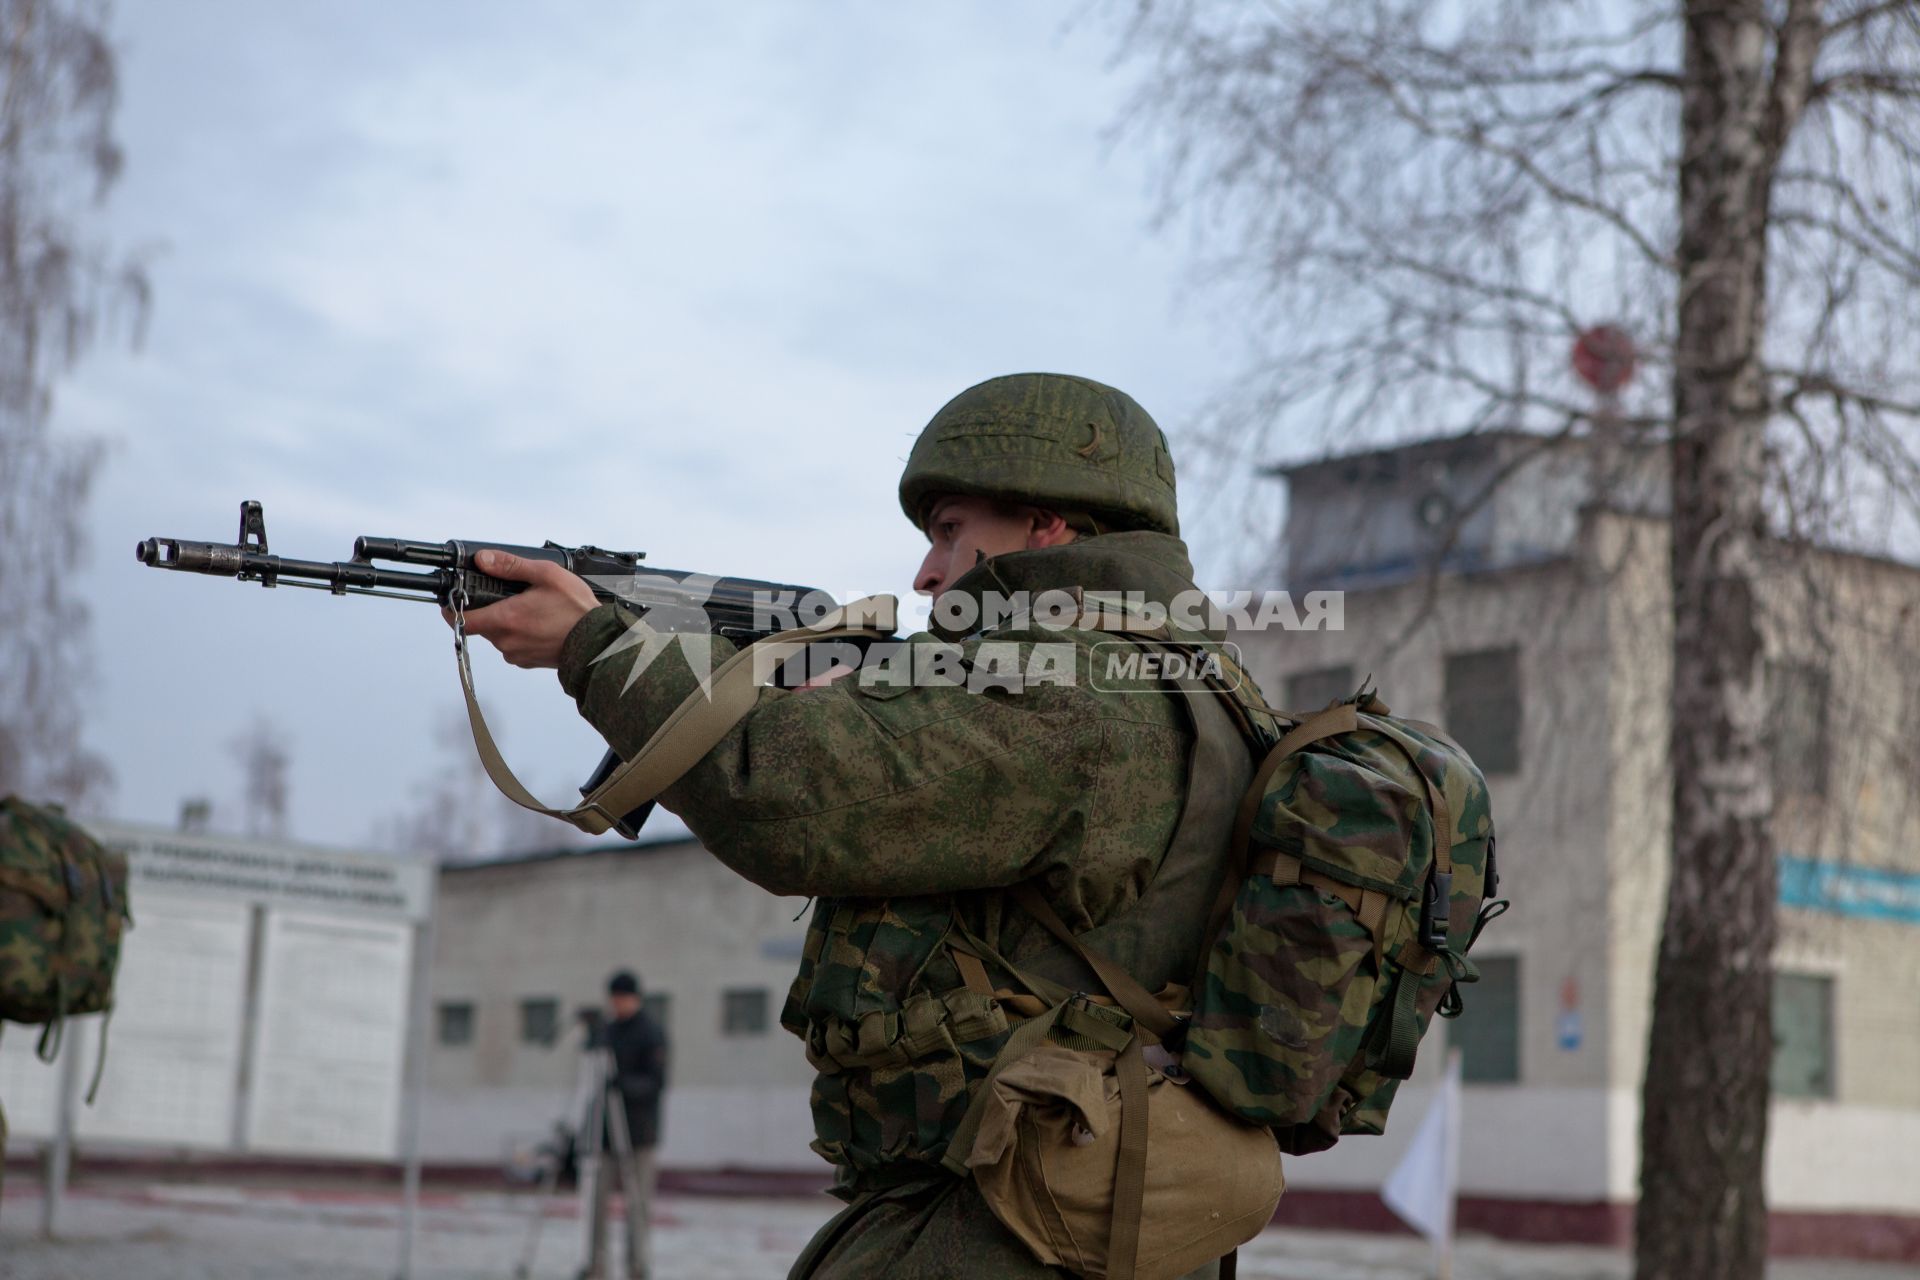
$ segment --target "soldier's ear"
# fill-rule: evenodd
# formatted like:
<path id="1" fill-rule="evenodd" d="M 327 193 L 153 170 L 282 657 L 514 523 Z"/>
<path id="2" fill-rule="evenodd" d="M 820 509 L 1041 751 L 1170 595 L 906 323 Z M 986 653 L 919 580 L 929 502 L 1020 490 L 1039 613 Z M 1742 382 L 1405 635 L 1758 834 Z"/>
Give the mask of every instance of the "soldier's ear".
<path id="1" fill-rule="evenodd" d="M 1040 508 L 1033 508 L 1031 515 L 1031 523 L 1027 541 L 1027 549 L 1038 549 L 1062 544 L 1072 541 L 1076 535 L 1073 529 L 1061 513 Z"/>

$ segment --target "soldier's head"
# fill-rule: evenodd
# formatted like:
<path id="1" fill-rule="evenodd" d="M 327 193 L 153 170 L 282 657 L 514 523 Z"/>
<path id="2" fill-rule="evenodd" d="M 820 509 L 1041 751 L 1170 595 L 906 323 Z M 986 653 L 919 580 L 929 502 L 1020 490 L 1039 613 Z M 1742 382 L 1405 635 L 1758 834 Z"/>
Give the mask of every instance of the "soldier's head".
<path id="1" fill-rule="evenodd" d="M 999 500 L 967 495 L 946 494 L 934 496 L 922 526 L 931 544 L 915 577 L 915 590 L 934 597 L 975 565 L 981 556 L 992 557 L 1013 551 L 1038 549 L 1071 541 L 1078 535 L 1061 512 Z"/>
<path id="2" fill-rule="evenodd" d="M 621 969 L 610 975 L 607 984 L 607 1005 L 610 1016 L 617 1020 L 634 1016 L 642 1006 L 642 991 L 638 978 L 631 970 Z"/>
<path id="3" fill-rule="evenodd" d="M 1165 436 L 1142 407 L 1122 392 L 1090 380 L 1061 374 L 1031 373 L 997 377 L 963 391 L 935 414 L 915 443 L 900 482 L 900 502 L 907 516 L 930 537 L 931 548 L 915 580 L 916 590 L 936 595 L 972 567 L 979 557 L 1062 544 L 1076 537 L 1131 530 L 1178 534 L 1174 471 Z"/>

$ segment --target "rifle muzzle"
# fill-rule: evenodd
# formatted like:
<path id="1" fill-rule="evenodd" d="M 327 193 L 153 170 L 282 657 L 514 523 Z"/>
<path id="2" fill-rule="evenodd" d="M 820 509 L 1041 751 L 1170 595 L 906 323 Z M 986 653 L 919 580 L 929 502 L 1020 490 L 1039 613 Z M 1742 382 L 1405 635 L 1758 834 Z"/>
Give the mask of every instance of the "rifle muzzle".
<path id="1" fill-rule="evenodd" d="M 238 576 L 245 566 L 246 551 L 238 546 L 155 537 L 143 540 L 136 545 L 136 558 L 143 564 L 154 567 L 226 576 Z"/>

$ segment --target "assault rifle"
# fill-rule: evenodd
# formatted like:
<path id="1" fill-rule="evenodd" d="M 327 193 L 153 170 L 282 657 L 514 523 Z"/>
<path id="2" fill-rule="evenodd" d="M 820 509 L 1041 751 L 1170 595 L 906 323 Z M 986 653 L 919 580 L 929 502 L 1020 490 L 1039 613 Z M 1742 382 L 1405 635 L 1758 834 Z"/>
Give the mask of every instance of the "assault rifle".
<path id="1" fill-rule="evenodd" d="M 242 502 L 238 541 L 226 544 L 157 537 L 136 544 L 137 560 L 152 567 L 234 578 L 271 588 L 280 585 L 435 603 L 458 612 L 497 603 L 525 589 L 527 584 L 493 577 L 475 567 L 477 553 L 490 550 L 556 563 L 585 579 L 602 603 L 620 599 L 642 612 L 664 605 L 673 615 L 696 604 L 703 609 L 714 633 L 745 645 L 782 628 L 769 605 L 790 611 L 832 604 L 829 596 L 809 588 L 744 578 L 725 578 L 642 565 L 646 553 L 608 551 L 593 546 L 565 547 L 550 541 L 539 547 L 482 541 L 452 540 L 437 543 L 378 536 L 356 537 L 351 560 L 327 562 L 289 559 L 269 554 L 261 502 Z M 382 563 L 426 567 L 417 571 L 382 567 Z"/>
<path id="2" fill-rule="evenodd" d="M 450 540 L 438 543 L 372 535 L 355 538 L 352 560 L 326 562 L 290 559 L 270 554 L 261 502 L 242 502 L 238 539 L 228 544 L 155 537 L 137 543 L 136 559 L 151 567 L 232 578 L 272 588 L 281 585 L 435 603 L 454 612 L 461 673 L 476 742 L 484 759 L 495 752 L 473 698 L 464 642 L 464 612 L 507 599 L 528 586 L 481 572 L 474 561 L 479 552 L 491 550 L 556 563 L 583 578 L 603 603 L 618 600 L 654 621 L 659 629 L 681 632 L 704 629 L 745 646 L 793 625 L 794 612 L 824 612 L 834 604 L 827 594 L 800 586 L 642 566 L 645 553 L 609 551 L 591 546 L 565 547 L 550 541 L 539 547 L 482 541 Z M 580 791 L 590 797 L 622 762 L 609 750 Z M 634 840 L 652 802 L 609 822 L 622 836 Z M 542 809 L 501 784 L 517 802 Z"/>

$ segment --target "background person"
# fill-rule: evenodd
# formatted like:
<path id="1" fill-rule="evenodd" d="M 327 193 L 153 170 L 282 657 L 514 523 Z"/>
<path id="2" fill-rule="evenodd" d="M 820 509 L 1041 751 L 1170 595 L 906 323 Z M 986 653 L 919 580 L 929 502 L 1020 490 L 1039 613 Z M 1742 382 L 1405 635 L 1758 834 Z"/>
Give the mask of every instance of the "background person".
<path id="1" fill-rule="evenodd" d="M 655 1150 L 660 1134 L 660 1104 L 667 1077 L 667 1042 L 663 1031 L 644 1010 L 641 986 L 635 973 L 623 969 L 611 974 L 607 986 L 607 1019 L 589 1041 L 589 1049 L 607 1053 L 604 1105 L 592 1108 L 582 1134 L 582 1155 L 590 1158 L 589 1186 L 588 1253 L 580 1280 L 603 1280 L 607 1273 L 607 1240 L 610 1233 L 609 1204 L 616 1181 L 624 1191 L 627 1277 L 642 1280 L 649 1275 L 648 1237 L 650 1208 L 656 1179 Z M 628 1151 L 623 1155 L 615 1126 L 624 1120 Z"/>

